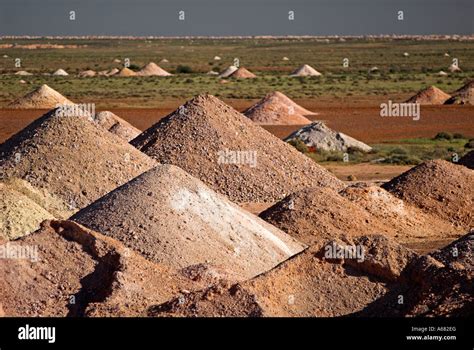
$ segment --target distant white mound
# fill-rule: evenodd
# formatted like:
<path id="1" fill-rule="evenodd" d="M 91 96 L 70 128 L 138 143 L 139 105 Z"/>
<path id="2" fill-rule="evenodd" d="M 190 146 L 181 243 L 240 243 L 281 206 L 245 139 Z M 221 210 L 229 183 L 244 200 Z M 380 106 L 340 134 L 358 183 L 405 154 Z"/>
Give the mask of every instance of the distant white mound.
<path id="1" fill-rule="evenodd" d="M 67 76 L 69 75 L 66 71 L 62 69 L 59 69 L 57 70 L 51 75 L 56 76 Z"/>
<path id="2" fill-rule="evenodd" d="M 306 126 L 305 126 L 288 136 L 285 141 L 301 140 L 306 146 L 314 148 L 318 150 L 331 151 L 337 151 L 344 152 L 350 149 L 358 149 L 364 152 L 368 152 L 372 150 L 372 148 L 364 143 L 340 132 L 337 132 L 327 127 L 323 122 L 318 121 Z"/>
<path id="3" fill-rule="evenodd" d="M 290 76 L 295 76 L 293 77 L 302 76 L 321 76 L 322 74 L 312 67 L 306 64 L 304 64 L 304 65 L 295 70 Z"/>

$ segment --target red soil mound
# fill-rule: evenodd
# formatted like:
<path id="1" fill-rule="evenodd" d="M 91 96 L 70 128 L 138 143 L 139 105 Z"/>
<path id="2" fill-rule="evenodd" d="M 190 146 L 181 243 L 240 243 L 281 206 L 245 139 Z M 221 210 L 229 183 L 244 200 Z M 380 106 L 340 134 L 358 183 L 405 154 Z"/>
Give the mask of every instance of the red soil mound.
<path id="1" fill-rule="evenodd" d="M 229 77 L 241 79 L 254 78 L 256 78 L 256 75 L 249 71 L 246 68 L 242 67 L 241 67 L 236 70 L 236 71 L 229 75 Z"/>
<path id="2" fill-rule="evenodd" d="M 279 91 L 268 94 L 261 100 L 243 112 L 243 114 L 258 124 L 267 125 L 304 125 L 312 122 L 304 116 L 316 114 L 300 106 Z"/>
<path id="3" fill-rule="evenodd" d="M 434 86 L 431 86 L 422 90 L 412 97 L 405 102 L 410 103 L 418 103 L 422 105 L 440 105 L 445 103 L 451 96 Z"/>
<path id="4" fill-rule="evenodd" d="M 55 208 L 48 205 L 43 207 L 59 218 L 66 218 L 74 212 L 154 166 L 157 163 L 126 142 L 97 125 L 85 116 L 59 114 L 54 109 L 41 117 L 0 145 L 0 180 L 24 179 L 39 190 L 45 190 L 59 201 L 63 203 L 61 213 Z"/>
<path id="5" fill-rule="evenodd" d="M 382 234 L 395 238 L 397 242 L 414 246 L 419 243 L 436 242 L 450 237 L 454 238 L 459 236 L 464 231 L 455 229 L 450 223 L 425 213 L 416 207 L 404 202 L 378 186 L 355 185 L 344 189 L 338 193 L 328 189 L 320 188 L 311 188 L 296 192 L 277 203 L 260 214 L 262 218 L 304 243 L 309 245 L 313 244 L 322 237 L 336 237 L 342 235 L 358 236 L 370 234 Z"/>
<path id="6" fill-rule="evenodd" d="M 55 108 L 59 105 L 74 104 L 72 102 L 58 92 L 48 86 L 49 85 L 44 84 L 42 86 L 22 97 L 18 99 L 13 102 L 8 106 L 9 108 L 26 109 L 50 109 Z"/>
<path id="7" fill-rule="evenodd" d="M 217 191 L 226 195 L 235 202 L 269 202 L 280 199 L 296 190 L 308 187 L 321 186 L 337 189 L 343 188 L 342 182 L 291 146 L 272 135 L 232 108 L 213 96 L 203 95 L 194 98 L 144 132 L 131 142 L 137 148 L 162 163 L 174 164 L 201 180 Z"/>
<path id="8" fill-rule="evenodd" d="M 464 167 L 442 160 L 436 160 L 423 163 L 415 167 L 386 183 L 382 187 L 406 202 L 416 205 L 426 212 L 437 216 L 445 220 L 449 221 L 455 225 L 465 229 L 470 229 L 474 224 L 474 215 L 472 209 L 474 205 L 474 171 Z"/>

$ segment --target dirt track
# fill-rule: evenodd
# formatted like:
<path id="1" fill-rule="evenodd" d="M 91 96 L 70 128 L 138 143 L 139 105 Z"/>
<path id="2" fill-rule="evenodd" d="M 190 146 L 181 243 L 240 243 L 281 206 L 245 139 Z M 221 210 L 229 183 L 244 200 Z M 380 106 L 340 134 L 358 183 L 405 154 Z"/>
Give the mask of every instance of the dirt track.
<path id="1" fill-rule="evenodd" d="M 468 136 L 474 136 L 474 124 L 472 120 L 474 113 L 474 106 L 422 106 L 421 111 L 421 117 L 419 121 L 414 121 L 409 118 L 383 118 L 379 116 L 379 107 L 373 103 L 367 108 L 357 103 L 346 104 L 342 107 L 330 102 L 315 102 L 306 100 L 295 100 L 307 109 L 321 113 L 316 116 L 312 116 L 308 119 L 325 120 L 329 127 L 348 134 L 366 143 L 372 143 L 384 141 L 420 137 L 432 137 L 439 131 L 460 132 Z M 164 108 L 158 109 L 110 109 L 114 113 L 123 118 L 138 128 L 144 130 L 179 106 L 179 102 L 174 101 Z M 14 110 L 0 109 L 0 142 L 19 130 L 44 113 L 44 111 L 32 110 Z M 300 127 L 296 126 L 264 126 L 268 131 L 281 138 L 285 137 Z M 250 106 L 254 101 L 231 101 L 229 103 L 235 108 L 241 111 Z"/>

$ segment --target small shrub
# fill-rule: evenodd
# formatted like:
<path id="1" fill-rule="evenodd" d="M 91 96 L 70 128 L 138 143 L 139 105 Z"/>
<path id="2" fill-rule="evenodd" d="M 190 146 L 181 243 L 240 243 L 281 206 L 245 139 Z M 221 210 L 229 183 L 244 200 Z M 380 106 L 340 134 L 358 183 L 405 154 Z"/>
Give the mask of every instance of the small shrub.
<path id="1" fill-rule="evenodd" d="M 386 158 L 381 162 L 384 163 L 391 164 L 404 165 L 417 165 L 421 163 L 421 160 L 417 157 L 406 155 L 393 155 Z"/>
<path id="2" fill-rule="evenodd" d="M 308 152 L 308 148 L 307 146 L 301 139 L 297 138 L 289 141 L 288 142 L 289 144 L 296 148 L 299 152 L 303 153 L 307 153 Z"/>
<path id="3" fill-rule="evenodd" d="M 130 64 L 128 68 L 131 70 L 135 71 L 139 71 L 141 68 L 141 67 L 135 64 Z"/>
<path id="4" fill-rule="evenodd" d="M 397 147 L 393 148 L 390 152 L 391 155 L 406 155 L 408 152 L 405 148 L 401 147 Z"/>
<path id="5" fill-rule="evenodd" d="M 184 65 L 179 65 L 176 69 L 176 73 L 181 73 L 186 74 L 193 73 L 192 67 Z"/>
<path id="6" fill-rule="evenodd" d="M 453 139 L 453 135 L 451 133 L 447 132 L 440 132 L 435 135 L 434 140 L 451 140 Z"/>
<path id="7" fill-rule="evenodd" d="M 470 149 L 474 148 L 474 139 L 470 139 L 469 142 L 468 142 L 463 146 L 466 148 L 470 148 Z"/>

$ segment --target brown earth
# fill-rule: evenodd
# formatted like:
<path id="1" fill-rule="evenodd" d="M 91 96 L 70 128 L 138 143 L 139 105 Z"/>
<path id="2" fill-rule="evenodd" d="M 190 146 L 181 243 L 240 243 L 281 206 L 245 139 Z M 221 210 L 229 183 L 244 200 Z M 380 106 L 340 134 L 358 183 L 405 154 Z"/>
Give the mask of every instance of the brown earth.
<path id="1" fill-rule="evenodd" d="M 386 294 L 390 289 L 408 263 L 417 255 L 382 236 L 367 236 L 354 241 L 346 240 L 322 240 L 298 255 L 284 262 L 274 269 L 246 282 L 233 285 L 223 284 L 190 294 L 181 299 L 175 298 L 163 304 L 149 308 L 148 314 L 152 316 L 185 316 L 189 317 L 202 316 L 248 316 L 252 317 L 269 316 L 307 316 L 328 317 L 348 315 L 363 309 Z M 338 259 L 326 258 L 326 249 L 334 246 L 344 248 L 347 244 L 363 246 L 366 252 L 364 261 L 358 262 L 354 259 Z"/>
<path id="2" fill-rule="evenodd" d="M 474 171 L 462 166 L 458 165 L 442 160 L 436 160 L 423 163 L 415 167 L 386 183 L 382 187 L 402 199 L 407 203 L 417 206 L 426 212 L 437 216 L 442 219 L 450 222 L 457 227 L 467 230 L 471 229 L 474 225 L 474 214 L 472 209 L 474 206 Z"/>
<path id="3" fill-rule="evenodd" d="M 216 193 L 199 181 L 177 167 L 169 165 L 159 165 L 105 196 L 76 214 L 71 219 L 108 236 L 115 238 L 154 262 L 161 262 L 178 269 L 191 265 L 209 262 L 217 266 L 222 266 L 240 281 L 250 278 L 271 268 L 302 250 L 304 246 L 284 233 L 255 216 L 243 210 L 223 196 Z"/>
<path id="4" fill-rule="evenodd" d="M 430 138 L 442 131 L 447 131 L 453 133 L 459 132 L 474 138 L 474 124 L 471 119 L 474 114 L 474 106 L 464 105 L 421 106 L 421 120 L 415 121 L 408 118 L 383 118 L 379 116 L 380 108 L 374 104 L 374 100 L 364 100 L 345 103 L 322 99 L 295 100 L 295 102 L 309 110 L 318 111 L 319 116 L 306 116 L 311 120 L 323 120 L 331 128 L 352 136 L 366 143 L 373 143 L 411 138 L 426 137 Z M 141 130 L 145 130 L 179 107 L 181 100 L 171 101 L 160 102 L 161 108 L 108 108 L 106 104 L 98 104 L 99 108 L 110 110 Z M 48 110 L 22 110 L 0 109 L 0 142 L 17 132 L 34 120 Z M 265 125 L 262 127 L 279 138 L 285 138 L 300 127 L 294 125 Z M 254 104 L 259 100 L 225 100 L 232 106 L 242 112 Z M 147 106 L 147 100 L 140 101 L 143 106 Z M 400 95 L 399 99 L 406 98 L 406 95 Z"/>
<path id="5" fill-rule="evenodd" d="M 138 136 L 142 132 L 126 121 L 109 111 L 102 111 L 93 116 L 94 121 L 98 123 L 102 127 L 112 133 L 116 135 L 125 141 L 128 142 Z"/>
<path id="6" fill-rule="evenodd" d="M 292 194 L 288 196 L 263 212 L 259 216 L 263 219 L 304 243 L 308 245 L 312 245 L 323 238 L 327 239 L 345 234 L 356 235 L 371 234 L 387 230 L 384 224 L 372 216 L 366 211 L 359 207 L 355 204 L 331 190 L 324 188 L 308 188 Z"/>
<path id="7" fill-rule="evenodd" d="M 0 145 L 0 181 L 20 179 L 28 182 L 40 191 L 45 191 L 57 200 L 49 201 L 56 205 L 44 207 L 58 218 L 66 218 L 79 209 L 84 207 L 105 194 L 154 166 L 157 163 L 124 141 L 100 127 L 84 116 L 66 116 L 58 115 L 52 110 Z M 58 211 L 57 202 L 62 203 Z"/>
<path id="8" fill-rule="evenodd" d="M 161 264 L 153 264 L 115 240 L 92 231 L 70 221 L 44 222 L 40 230 L 26 237 L 10 243 L 18 248 L 37 247 L 37 256 L 31 255 L 29 257 L 38 259 L 0 259 L 0 309 L 3 309 L 3 316 L 27 316 L 31 317 L 48 316 L 143 316 L 147 306 L 166 301 L 182 292 L 205 288 L 216 281 L 206 277 L 206 266 L 202 268 L 200 273 L 188 276 L 189 272 L 180 272 Z"/>
<path id="9" fill-rule="evenodd" d="M 354 182 L 364 182 L 381 184 L 388 181 L 393 178 L 410 169 L 413 166 L 401 165 L 375 164 L 369 163 L 351 164 L 329 163 L 325 163 L 323 166 L 340 179 L 346 181 L 350 178 L 354 178 Z"/>
<path id="10" fill-rule="evenodd" d="M 271 316 L 344 316 L 382 317 L 419 316 L 466 317 L 474 313 L 474 273 L 472 269 L 462 269 L 462 263 L 446 265 L 429 255 L 419 256 L 382 236 L 364 236 L 353 241 L 339 240 L 312 247 L 285 262 L 276 268 L 251 280 L 236 285 L 222 284 L 200 291 L 191 293 L 183 298 L 175 298 L 163 304 L 150 307 L 147 313 L 152 316 L 248 316 L 252 317 Z M 329 259 L 325 257 L 328 247 L 335 246 L 344 247 L 347 244 L 354 244 L 364 247 L 364 259 L 360 261 L 355 259 Z M 465 236 L 459 242 L 472 240 L 472 236 Z M 442 248 L 441 254 L 445 254 L 451 247 Z M 463 243 L 463 247 L 469 246 Z"/>
<path id="11" fill-rule="evenodd" d="M 344 184 L 327 171 L 286 143 L 278 139 L 215 97 L 208 95 L 201 95 L 189 101 L 174 112 L 144 132 L 130 143 L 159 162 L 176 165 L 203 181 L 216 191 L 226 195 L 234 202 L 270 202 L 280 199 L 296 190 L 311 186 L 325 186 L 335 189 L 341 189 Z M 254 157 L 253 162 L 233 159 L 237 152 L 246 152 L 246 157 Z"/>
<path id="12" fill-rule="evenodd" d="M 381 233 L 391 236 L 398 242 L 411 247 L 417 251 L 422 252 L 427 243 L 431 241 L 431 249 L 442 247 L 465 232 L 464 229 L 451 223 L 447 220 L 441 219 L 429 212 L 424 212 L 417 207 L 396 197 L 379 186 L 364 184 L 356 184 L 346 188 L 339 193 L 365 210 L 385 225 L 389 229 Z"/>
<path id="13" fill-rule="evenodd" d="M 382 298 L 374 302 L 361 312 L 353 315 L 357 316 L 375 316 L 379 317 L 383 316 L 454 317 L 470 317 L 474 312 L 474 271 L 472 264 L 472 243 L 473 237 L 471 233 L 430 255 L 420 256 L 414 259 L 407 265 L 400 278 L 401 284 L 388 293 Z M 452 256 L 453 244 L 460 249 L 457 257 Z M 401 295 L 404 303 L 398 304 Z"/>

